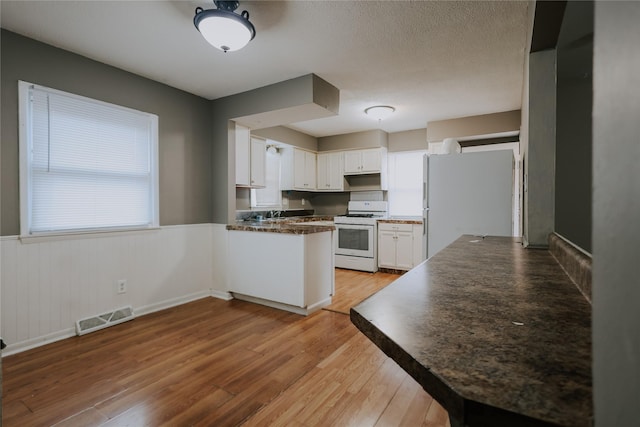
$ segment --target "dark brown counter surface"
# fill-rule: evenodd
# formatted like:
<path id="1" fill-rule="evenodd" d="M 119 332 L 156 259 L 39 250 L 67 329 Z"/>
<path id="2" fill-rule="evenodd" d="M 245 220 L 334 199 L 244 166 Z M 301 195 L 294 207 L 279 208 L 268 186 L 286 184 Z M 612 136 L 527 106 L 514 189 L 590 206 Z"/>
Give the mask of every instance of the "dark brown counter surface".
<path id="1" fill-rule="evenodd" d="M 352 322 L 380 348 L 414 378 L 448 411 L 453 422 L 470 426 L 528 426 L 549 425 L 590 426 L 592 417 L 591 334 L 591 306 L 547 250 L 523 249 L 516 238 L 463 236 L 448 247 L 402 276 L 391 284 L 350 310 Z"/>
<path id="2" fill-rule="evenodd" d="M 424 221 L 420 219 L 398 218 L 388 218 L 386 219 L 378 219 L 377 222 L 380 223 L 402 224 L 404 224 L 421 225 Z"/>
<path id="3" fill-rule="evenodd" d="M 233 224 L 227 224 L 226 230 L 239 231 L 268 232 L 286 234 L 309 234 L 335 230 L 335 225 L 306 224 L 320 221 L 325 222 L 332 222 L 334 217 L 320 216 L 309 216 L 305 217 L 294 217 L 274 219 L 259 221 L 238 221 Z"/>

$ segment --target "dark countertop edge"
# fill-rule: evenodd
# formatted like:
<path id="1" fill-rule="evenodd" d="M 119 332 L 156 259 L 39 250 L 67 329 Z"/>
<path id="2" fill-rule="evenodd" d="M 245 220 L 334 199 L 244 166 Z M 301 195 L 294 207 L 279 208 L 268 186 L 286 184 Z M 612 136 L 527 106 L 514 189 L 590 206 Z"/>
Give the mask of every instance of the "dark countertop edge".
<path id="1" fill-rule="evenodd" d="M 419 384 L 432 397 L 446 410 L 450 416 L 464 425 L 471 423 L 475 426 L 511 425 L 521 427 L 559 427 L 559 425 L 532 418 L 506 410 L 469 400 L 462 397 L 435 374 L 418 362 L 400 346 L 375 327 L 373 323 L 363 317 L 351 307 L 350 312 L 350 320 L 358 329 L 389 357 L 393 360 Z M 464 418 L 465 411 L 468 416 Z"/>
<path id="2" fill-rule="evenodd" d="M 459 396 L 437 376 L 418 362 L 400 346 L 375 327 L 373 323 L 365 318 L 352 307 L 350 310 L 350 318 L 352 323 L 379 348 L 389 357 L 393 360 L 414 379 L 436 400 L 456 419 L 461 419 L 461 416 L 464 412 L 464 400 Z"/>
<path id="3" fill-rule="evenodd" d="M 378 219 L 377 222 L 380 223 L 401 224 L 422 225 L 424 221 L 417 219 L 398 219 L 388 218 L 386 219 Z"/>
<path id="4" fill-rule="evenodd" d="M 325 232 L 335 230 L 335 226 L 328 226 L 316 225 L 310 226 L 306 225 L 284 224 L 248 224 L 240 225 L 228 224 L 226 227 L 227 230 L 232 231 L 262 232 L 267 233 L 285 234 L 304 235 Z"/>
<path id="5" fill-rule="evenodd" d="M 593 415 L 582 417 L 583 413 L 576 413 L 576 417 L 569 417 L 565 415 L 548 413 L 544 414 L 540 411 L 526 412 L 512 412 L 508 407 L 497 404 L 495 392 L 493 401 L 484 399 L 476 400 L 478 394 L 472 391 L 470 396 L 465 397 L 468 390 L 464 389 L 468 385 L 463 385 L 463 390 L 458 391 L 455 384 L 450 383 L 448 379 L 439 375 L 429 363 L 425 363 L 424 357 L 421 355 L 419 346 L 412 344 L 411 335 L 388 333 L 394 331 L 388 321 L 390 313 L 401 316 L 396 320 L 400 321 L 409 312 L 398 311 L 398 302 L 408 303 L 404 297 L 394 297 L 398 291 L 402 294 L 404 290 L 436 291 L 425 300 L 435 297 L 440 298 L 447 293 L 436 292 L 448 288 L 436 285 L 443 280 L 448 280 L 449 270 L 443 270 L 442 267 L 452 268 L 456 265 L 454 261 L 464 255 L 478 256 L 479 251 L 474 249 L 467 253 L 466 242 L 471 236 L 461 236 L 459 239 L 430 260 L 424 262 L 380 291 L 351 308 L 350 319 L 354 325 L 386 354 L 408 373 L 433 397 L 450 413 L 453 419 L 466 425 L 486 427 L 505 426 L 552 426 L 563 425 L 592 426 Z M 481 250 L 480 262 L 487 263 L 487 258 L 508 256 L 508 264 L 517 261 L 525 270 L 515 269 L 514 273 L 528 274 L 526 270 L 531 269 L 532 261 L 539 263 L 545 258 L 555 266 L 552 272 L 541 275 L 536 272 L 530 279 L 525 278 L 526 282 L 530 280 L 541 283 L 549 280 L 567 289 L 560 294 L 571 303 L 580 302 L 581 311 L 590 308 L 573 283 L 550 253 L 544 249 L 545 255 L 540 258 L 539 251 L 531 251 L 521 262 L 517 252 L 523 251 L 528 253 L 529 250 L 513 244 L 520 244 L 516 238 L 498 237 L 491 237 L 486 240 L 493 250 L 487 252 L 486 249 Z M 426 278 L 429 281 L 425 283 L 431 290 L 414 286 L 412 281 L 419 277 L 420 282 Z M 578 376 L 574 389 L 579 394 L 583 391 L 580 383 L 585 377 Z M 469 269 L 467 267 L 459 275 L 466 281 Z M 511 396 L 519 396 L 519 389 L 513 389 Z M 446 360 L 436 358 L 441 368 Z M 512 250 L 500 242 L 511 242 Z M 586 326 L 578 324 L 576 326 L 578 332 Z M 485 269 L 484 275 L 488 277 L 493 274 Z M 505 404 L 512 405 L 508 401 L 513 398 L 505 397 Z M 584 369 L 584 363 L 577 363 L 578 368 Z M 562 281 L 555 277 L 556 273 L 562 275 Z M 505 389 L 501 393 L 511 393 Z M 431 282 L 431 277 L 438 282 Z M 506 251 L 499 250 L 503 246 Z M 576 310 L 570 310 L 574 315 Z M 580 351 L 580 345 L 575 349 Z M 519 274 L 512 278 L 517 279 Z M 563 303 L 560 308 L 566 307 Z M 473 286 L 479 286 L 475 282 Z M 547 279 L 546 274 L 550 274 Z"/>

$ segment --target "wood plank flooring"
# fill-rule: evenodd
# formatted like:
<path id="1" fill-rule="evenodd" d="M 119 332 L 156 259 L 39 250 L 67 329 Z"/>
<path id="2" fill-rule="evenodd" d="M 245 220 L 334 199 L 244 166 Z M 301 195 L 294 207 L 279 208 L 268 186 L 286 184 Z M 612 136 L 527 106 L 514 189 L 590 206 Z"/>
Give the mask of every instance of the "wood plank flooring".
<path id="1" fill-rule="evenodd" d="M 411 378 L 352 325 L 347 314 L 349 307 L 394 280 L 398 276 L 355 272 L 337 269 L 336 274 L 336 294 L 333 306 L 307 317 L 237 300 L 227 301 L 207 298 L 152 314 L 104 330 L 58 342 L 3 359 L 3 426 L 265 426 L 449 426 L 446 412 Z"/>

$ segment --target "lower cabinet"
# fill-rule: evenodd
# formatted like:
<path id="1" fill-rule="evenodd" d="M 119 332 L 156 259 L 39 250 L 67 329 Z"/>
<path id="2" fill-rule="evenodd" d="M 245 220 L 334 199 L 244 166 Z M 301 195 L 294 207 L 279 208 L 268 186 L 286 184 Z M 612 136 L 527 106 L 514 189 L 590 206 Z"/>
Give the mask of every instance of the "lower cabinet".
<path id="1" fill-rule="evenodd" d="M 392 223 L 378 223 L 378 267 L 385 268 L 403 270 L 409 270 L 414 267 L 422 261 L 422 252 L 421 248 L 422 236 L 422 225 L 414 224 Z"/>
<path id="2" fill-rule="evenodd" d="M 236 298 L 277 308 L 305 315 L 309 314 L 331 303 L 331 297 L 334 285 L 333 231 L 328 231 L 305 234 L 294 234 L 271 232 L 229 230 L 228 234 L 229 266 L 228 289 Z"/>

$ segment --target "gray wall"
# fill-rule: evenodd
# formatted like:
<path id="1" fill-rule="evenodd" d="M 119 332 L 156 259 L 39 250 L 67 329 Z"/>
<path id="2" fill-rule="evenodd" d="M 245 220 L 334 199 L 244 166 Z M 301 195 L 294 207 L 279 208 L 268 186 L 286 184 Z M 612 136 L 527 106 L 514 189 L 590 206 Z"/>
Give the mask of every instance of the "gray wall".
<path id="1" fill-rule="evenodd" d="M 318 151 L 326 151 L 350 149 L 376 148 L 381 147 L 388 147 L 388 134 L 381 130 L 369 130 L 371 131 L 366 131 L 323 137 L 318 138 Z"/>
<path id="2" fill-rule="evenodd" d="M 640 123 L 640 51 L 637 44 L 640 39 L 640 2 L 595 2 L 594 54 L 593 143 L 593 332 L 595 427 L 640 426 L 638 410 L 640 406 L 640 272 L 638 245 L 640 241 Z"/>
<path id="3" fill-rule="evenodd" d="M 451 137 L 457 138 L 484 135 L 520 130 L 520 125 L 521 115 L 520 110 L 514 110 L 503 112 L 474 116 L 464 117 L 453 119 L 429 122 L 427 126 L 427 138 L 428 142 L 439 142 L 446 138 Z"/>
<path id="4" fill-rule="evenodd" d="M 428 150 L 427 135 L 427 128 L 419 129 L 400 132 L 390 133 L 388 139 L 388 152 Z"/>
<path id="5" fill-rule="evenodd" d="M 555 50 L 547 50 L 529 54 L 529 83 L 528 88 L 529 98 L 528 136 L 524 164 L 525 183 L 524 188 L 524 205 L 525 205 L 523 234 L 526 245 L 534 247 L 546 247 L 548 235 L 554 231 L 554 205 L 555 147 L 556 105 L 555 67 Z"/>
<path id="6" fill-rule="evenodd" d="M 211 173 L 211 101 L 187 93 L 165 85 L 7 31 L 2 29 L 1 40 L 1 105 L 2 109 L 1 126 L 1 235 L 15 235 L 19 234 L 18 112 L 18 79 L 159 115 L 159 159 L 160 225 L 200 223 L 210 222 L 212 210 L 211 199 L 212 188 Z"/>
<path id="7" fill-rule="evenodd" d="M 592 129 L 591 125 L 592 103 L 593 22 L 593 2 L 567 2 L 556 51 L 557 63 L 556 146 L 555 215 L 555 231 L 586 251 L 591 253 L 592 191 Z"/>
<path id="8" fill-rule="evenodd" d="M 268 128 L 251 130 L 251 134 L 263 137 L 264 138 L 269 139 L 313 151 L 317 151 L 318 143 L 317 138 L 283 126 L 279 126 Z"/>

